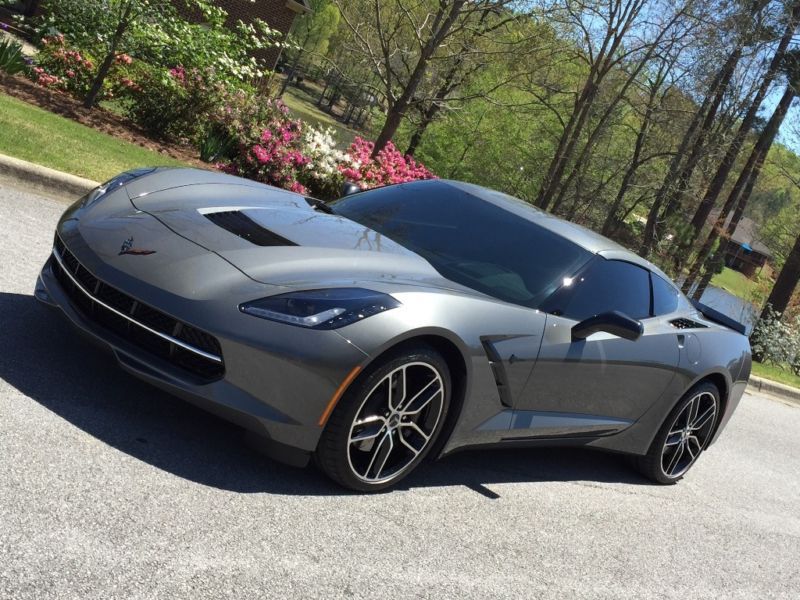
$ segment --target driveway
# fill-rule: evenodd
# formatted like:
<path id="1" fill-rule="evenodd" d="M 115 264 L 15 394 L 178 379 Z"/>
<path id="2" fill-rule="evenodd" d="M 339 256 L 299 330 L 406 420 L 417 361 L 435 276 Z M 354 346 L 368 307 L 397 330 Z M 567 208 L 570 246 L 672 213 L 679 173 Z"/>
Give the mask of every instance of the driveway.
<path id="1" fill-rule="evenodd" d="M 36 275 L 50 250 L 54 226 L 64 204 L 0 183 L 0 458 L 0 598 L 212 598 L 335 597 L 614 598 L 798 598 L 800 592 L 800 408 L 747 394 L 725 433 L 682 483 L 672 487 L 651 486 L 632 472 L 623 457 L 580 450 L 489 451 L 464 453 L 424 467 L 396 492 L 367 497 L 343 492 L 312 469 L 298 470 L 274 463 L 248 449 L 234 427 L 138 381 L 116 368 L 111 358 L 78 338 L 58 315 L 37 304 L 31 296 Z"/>

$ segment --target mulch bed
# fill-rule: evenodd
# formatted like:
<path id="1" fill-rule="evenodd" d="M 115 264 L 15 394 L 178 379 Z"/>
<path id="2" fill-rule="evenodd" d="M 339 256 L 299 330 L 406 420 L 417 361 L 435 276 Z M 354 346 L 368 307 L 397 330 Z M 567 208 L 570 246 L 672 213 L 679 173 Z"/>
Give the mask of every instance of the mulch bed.
<path id="1" fill-rule="evenodd" d="M 166 143 L 152 138 L 126 118 L 100 107 L 89 109 L 84 108 L 79 100 L 65 93 L 44 88 L 35 84 L 24 77 L 0 75 L 0 91 L 14 97 L 118 138 L 198 167 L 207 169 L 211 167 L 198 159 L 197 151 L 192 147 Z"/>

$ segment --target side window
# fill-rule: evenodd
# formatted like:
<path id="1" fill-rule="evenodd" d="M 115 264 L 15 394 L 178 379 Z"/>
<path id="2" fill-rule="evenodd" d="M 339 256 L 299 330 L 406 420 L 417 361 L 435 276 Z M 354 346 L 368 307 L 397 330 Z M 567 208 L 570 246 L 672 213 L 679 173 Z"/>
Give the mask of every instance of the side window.
<path id="1" fill-rule="evenodd" d="M 616 310 L 636 319 L 646 318 L 650 316 L 650 290 L 649 271 L 627 262 L 597 258 L 585 271 L 569 283 L 565 283 L 542 307 L 544 311 L 579 321 L 598 314 Z"/>
<path id="2" fill-rule="evenodd" d="M 653 292 L 653 312 L 655 316 L 667 314 L 676 311 L 679 302 L 680 292 L 672 285 L 659 276 L 651 273 Z"/>

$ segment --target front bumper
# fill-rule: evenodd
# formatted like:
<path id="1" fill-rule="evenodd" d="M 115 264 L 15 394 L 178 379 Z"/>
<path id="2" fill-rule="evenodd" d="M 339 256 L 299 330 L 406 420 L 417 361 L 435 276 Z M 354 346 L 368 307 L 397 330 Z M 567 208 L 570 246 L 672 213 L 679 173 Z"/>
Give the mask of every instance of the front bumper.
<path id="1" fill-rule="evenodd" d="M 112 352 L 123 369 L 145 381 L 243 427 L 259 436 L 258 447 L 279 460 L 298 465 L 305 464 L 309 455 L 315 449 L 322 430 L 318 420 L 338 387 L 353 367 L 366 361 L 365 355 L 334 332 L 310 331 L 263 320 L 239 313 L 235 299 L 226 299 L 221 303 L 232 308 L 224 318 L 220 317 L 218 302 L 208 304 L 208 321 L 201 324 L 182 320 L 214 335 L 219 343 L 225 369 L 220 376 L 212 379 L 199 377 L 173 361 L 167 360 L 105 325 L 82 302 L 76 302 L 76 289 L 66 291 L 65 286 L 75 284 L 56 275 L 60 263 L 54 252 L 44 266 L 37 281 L 35 295 L 38 300 L 58 308 L 79 331 L 101 346 Z M 181 306 L 170 296 L 170 313 L 179 319 Z M 107 277 L 102 281 L 119 289 L 127 289 L 118 281 L 108 281 Z M 138 298 L 151 306 L 160 307 L 152 298 Z M 195 316 L 199 310 L 195 302 L 186 312 Z"/>

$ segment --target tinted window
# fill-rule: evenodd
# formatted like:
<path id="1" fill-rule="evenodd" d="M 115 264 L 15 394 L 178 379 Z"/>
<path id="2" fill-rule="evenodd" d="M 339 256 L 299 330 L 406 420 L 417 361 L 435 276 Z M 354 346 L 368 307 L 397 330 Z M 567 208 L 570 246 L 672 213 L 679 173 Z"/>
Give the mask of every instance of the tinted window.
<path id="1" fill-rule="evenodd" d="M 588 268 L 571 282 L 567 283 L 542 306 L 545 311 L 579 321 L 598 314 L 615 310 L 622 312 L 635 319 L 648 318 L 650 310 L 650 294 L 649 271 L 627 262 L 608 260 L 597 257 Z"/>
<path id="2" fill-rule="evenodd" d="M 655 274 L 652 274 L 653 296 L 653 311 L 656 316 L 670 313 L 676 310 L 679 302 L 680 292 L 674 286 Z"/>
<path id="3" fill-rule="evenodd" d="M 535 308 L 560 285 L 564 278 L 573 274 L 593 256 L 581 247 L 518 215 L 459 187 L 443 182 L 424 182 L 424 184 L 405 184 L 376 189 L 346 197 L 332 205 L 335 213 L 373 229 L 425 258 L 446 278 L 505 301 Z"/>

